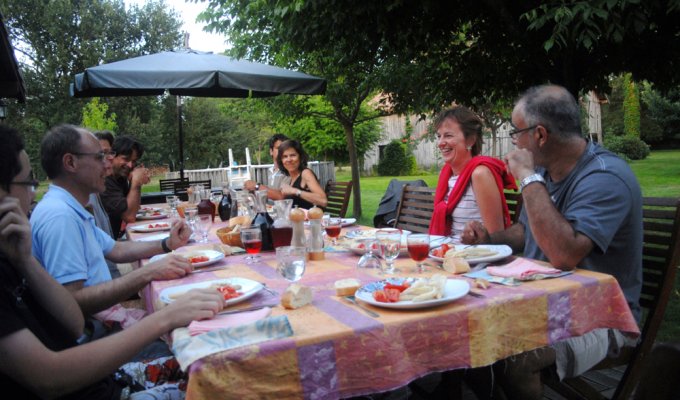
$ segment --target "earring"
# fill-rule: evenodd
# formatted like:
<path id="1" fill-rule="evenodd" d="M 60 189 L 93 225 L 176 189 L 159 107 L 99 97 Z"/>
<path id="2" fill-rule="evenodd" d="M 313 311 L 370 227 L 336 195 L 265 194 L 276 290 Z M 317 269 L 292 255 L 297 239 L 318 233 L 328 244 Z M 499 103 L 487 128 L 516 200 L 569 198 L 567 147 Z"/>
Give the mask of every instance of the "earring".
<path id="1" fill-rule="evenodd" d="M 466 151 L 470 151 L 472 147 L 470 146 L 469 145 L 466 149 L 468 150 Z"/>

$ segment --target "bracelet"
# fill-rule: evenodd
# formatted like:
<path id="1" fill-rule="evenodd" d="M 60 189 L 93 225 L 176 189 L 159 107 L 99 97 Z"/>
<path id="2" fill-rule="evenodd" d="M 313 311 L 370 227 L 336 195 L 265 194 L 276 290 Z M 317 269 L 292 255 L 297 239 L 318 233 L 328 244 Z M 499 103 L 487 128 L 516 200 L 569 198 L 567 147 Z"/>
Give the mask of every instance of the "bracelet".
<path id="1" fill-rule="evenodd" d="M 169 238 L 167 237 L 161 240 L 161 244 L 162 248 L 165 253 L 168 253 L 172 251 L 167 244 L 167 242 Z"/>
<path id="2" fill-rule="evenodd" d="M 299 197 L 300 197 L 302 192 L 301 191 L 300 189 L 297 189 L 296 196 Z"/>

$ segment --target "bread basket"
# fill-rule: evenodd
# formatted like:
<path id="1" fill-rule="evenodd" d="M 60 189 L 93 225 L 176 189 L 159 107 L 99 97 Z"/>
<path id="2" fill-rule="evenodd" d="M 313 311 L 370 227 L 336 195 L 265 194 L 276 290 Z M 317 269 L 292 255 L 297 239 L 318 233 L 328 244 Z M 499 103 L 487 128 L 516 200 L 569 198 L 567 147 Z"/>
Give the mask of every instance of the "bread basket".
<path id="1" fill-rule="evenodd" d="M 224 227 L 219 229 L 215 232 L 223 244 L 226 244 L 230 246 L 243 247 L 241 239 L 240 230 L 232 231 L 233 228 Z"/>

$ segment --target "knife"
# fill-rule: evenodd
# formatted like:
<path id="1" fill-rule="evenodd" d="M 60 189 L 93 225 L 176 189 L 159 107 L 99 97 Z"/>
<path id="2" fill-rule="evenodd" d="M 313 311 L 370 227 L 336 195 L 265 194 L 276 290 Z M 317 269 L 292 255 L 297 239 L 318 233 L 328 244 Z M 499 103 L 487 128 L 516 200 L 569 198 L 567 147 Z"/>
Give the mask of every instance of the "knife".
<path id="1" fill-rule="evenodd" d="M 267 307 L 274 307 L 278 305 L 277 303 L 273 303 L 271 304 L 257 305 L 243 308 L 233 309 L 228 309 L 217 313 L 217 315 L 222 315 L 239 313 L 242 312 L 258 310 Z"/>

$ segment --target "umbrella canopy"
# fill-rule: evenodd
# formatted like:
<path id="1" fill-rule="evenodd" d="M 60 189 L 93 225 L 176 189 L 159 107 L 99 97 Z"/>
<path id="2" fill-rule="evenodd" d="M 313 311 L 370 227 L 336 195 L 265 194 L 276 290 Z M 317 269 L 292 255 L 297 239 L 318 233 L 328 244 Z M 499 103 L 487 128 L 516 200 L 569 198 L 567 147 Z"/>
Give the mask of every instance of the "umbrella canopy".
<path id="1" fill-rule="evenodd" d="M 323 79 L 302 73 L 263 64 L 234 59 L 227 56 L 187 49 L 182 49 L 138 57 L 89 68 L 84 72 L 76 75 L 74 81 L 70 86 L 70 94 L 74 97 L 142 96 L 151 95 L 161 95 L 167 91 L 171 94 L 179 96 L 243 98 L 250 97 L 268 97 L 280 94 L 303 94 L 307 95 L 324 94 L 327 82 Z M 181 109 L 181 102 L 178 97 L 179 161 L 181 178 L 184 170 L 183 141 Z"/>
<path id="2" fill-rule="evenodd" d="M 174 95 L 205 97 L 225 97 L 236 98 L 273 96 L 284 93 L 291 94 L 324 94 L 327 81 L 317 77 L 268 65 L 235 59 L 222 55 L 185 49 L 142 56 L 89 68 L 84 72 L 76 75 L 75 80 L 71 85 L 71 95 L 75 97 L 161 95 L 167 90 Z"/>

